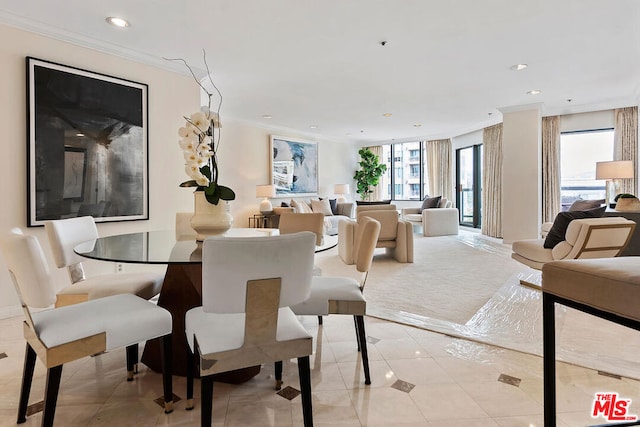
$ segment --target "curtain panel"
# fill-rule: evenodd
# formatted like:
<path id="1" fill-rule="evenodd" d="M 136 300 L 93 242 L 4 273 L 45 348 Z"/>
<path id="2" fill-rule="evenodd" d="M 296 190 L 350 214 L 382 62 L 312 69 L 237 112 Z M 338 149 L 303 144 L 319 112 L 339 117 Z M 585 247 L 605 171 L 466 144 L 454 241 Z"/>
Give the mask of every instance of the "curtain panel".
<path id="1" fill-rule="evenodd" d="M 446 139 L 442 140 L 426 141 L 426 159 L 428 175 L 428 194 L 432 196 L 436 196 L 440 195 L 449 200 L 453 200 L 452 156 L 452 148 L 451 139 Z"/>
<path id="2" fill-rule="evenodd" d="M 483 148 L 484 152 L 483 156 L 482 193 L 481 199 L 482 207 L 482 219 L 481 230 L 483 234 L 491 237 L 502 238 L 502 166 L 503 162 L 502 141 L 502 134 L 503 126 L 502 123 L 483 129 Z"/>
<path id="3" fill-rule="evenodd" d="M 638 106 L 625 108 L 615 109 L 614 150 L 614 160 L 630 160 L 633 162 L 634 174 L 637 174 L 638 134 Z M 620 191 L 623 193 L 629 193 L 637 195 L 637 177 L 621 180 L 621 186 Z"/>
<path id="4" fill-rule="evenodd" d="M 560 120 L 559 116 L 542 117 L 542 190 L 543 194 L 542 203 L 542 216 L 543 222 L 552 222 L 561 209 L 561 205 L 560 146 Z"/>

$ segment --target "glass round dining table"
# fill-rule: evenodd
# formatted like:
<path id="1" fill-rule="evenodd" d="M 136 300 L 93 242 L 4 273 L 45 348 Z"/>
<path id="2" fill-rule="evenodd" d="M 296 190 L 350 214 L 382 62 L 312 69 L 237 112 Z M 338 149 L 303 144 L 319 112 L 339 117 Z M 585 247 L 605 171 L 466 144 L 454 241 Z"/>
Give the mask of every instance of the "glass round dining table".
<path id="1" fill-rule="evenodd" d="M 158 304 L 171 312 L 173 320 L 173 332 L 172 336 L 173 350 L 172 366 L 174 375 L 186 376 L 187 356 L 187 345 L 184 322 L 185 314 L 189 309 L 202 305 L 202 243 L 194 240 L 177 240 L 174 230 L 160 230 L 108 236 L 79 244 L 73 249 L 77 254 L 90 259 L 120 263 L 145 264 L 162 264 L 167 266 L 163 283 L 158 299 Z M 161 348 L 158 340 L 151 340 L 146 343 L 141 361 L 154 371 L 161 372 Z M 260 371 L 260 366 L 216 375 L 217 380 L 232 383 L 244 382 L 256 375 Z M 231 228 L 222 236 L 231 237 L 259 237 L 279 234 L 278 229 Z M 337 246 L 338 236 L 328 236 L 324 235 L 323 244 L 316 247 L 316 252 L 324 251 Z"/>

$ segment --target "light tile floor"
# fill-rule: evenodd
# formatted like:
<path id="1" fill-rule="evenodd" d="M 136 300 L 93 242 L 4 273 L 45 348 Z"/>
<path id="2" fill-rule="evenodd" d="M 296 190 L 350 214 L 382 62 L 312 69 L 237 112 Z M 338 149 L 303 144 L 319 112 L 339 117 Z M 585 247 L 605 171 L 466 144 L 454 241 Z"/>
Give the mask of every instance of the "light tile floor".
<path id="1" fill-rule="evenodd" d="M 328 316 L 320 328 L 315 317 L 303 317 L 304 324 L 315 337 L 315 351 L 311 362 L 315 426 L 350 427 L 362 426 L 379 427 L 512 426 L 539 427 L 543 425 L 542 361 L 539 357 L 443 335 L 370 317 L 366 321 L 372 380 L 371 386 L 365 386 L 351 318 L 347 316 Z M 118 350 L 65 365 L 55 424 L 65 426 L 166 426 L 184 426 L 199 425 L 199 382 L 195 384 L 196 410 L 186 412 L 184 400 L 177 402 L 175 411 L 167 416 L 153 400 L 162 395 L 161 376 L 142 365 L 134 382 L 125 382 L 124 350 Z M 273 365 L 266 365 L 257 377 L 241 385 L 217 383 L 214 387 L 214 426 L 302 426 L 302 414 L 299 396 L 290 401 L 273 391 Z M 558 405 L 560 426 L 585 426 L 605 423 L 604 418 L 592 419 L 590 415 L 594 393 L 610 391 L 632 400 L 631 413 L 640 413 L 640 384 L 637 380 L 612 378 L 584 368 L 558 363 Z M 15 425 L 24 349 L 20 317 L 0 320 L 0 426 Z M 30 403 L 43 399 L 44 370 L 38 362 Z M 285 362 L 284 374 L 285 386 L 299 388 L 295 362 Z M 174 393 L 184 398 L 185 378 L 173 377 Z M 26 425 L 41 425 L 41 412 L 28 417 Z"/>

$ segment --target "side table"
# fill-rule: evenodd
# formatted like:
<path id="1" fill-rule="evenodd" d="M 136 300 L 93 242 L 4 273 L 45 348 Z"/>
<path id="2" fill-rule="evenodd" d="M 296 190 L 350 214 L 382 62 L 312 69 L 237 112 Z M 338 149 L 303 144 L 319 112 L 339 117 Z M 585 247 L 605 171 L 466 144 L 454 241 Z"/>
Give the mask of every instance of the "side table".
<path id="1" fill-rule="evenodd" d="M 249 228 L 274 228 L 274 220 L 277 215 L 273 213 L 268 213 L 264 214 L 254 214 L 249 217 Z"/>

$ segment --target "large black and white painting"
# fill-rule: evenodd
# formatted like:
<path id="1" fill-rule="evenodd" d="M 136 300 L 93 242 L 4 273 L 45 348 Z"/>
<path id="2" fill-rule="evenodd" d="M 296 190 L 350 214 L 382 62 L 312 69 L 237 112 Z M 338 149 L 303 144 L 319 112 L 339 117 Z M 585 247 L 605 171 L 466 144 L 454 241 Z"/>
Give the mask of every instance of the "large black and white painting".
<path id="1" fill-rule="evenodd" d="M 276 189 L 276 196 L 284 197 L 289 196 L 309 196 L 318 194 L 318 150 L 315 142 L 275 136 L 271 136 L 270 146 L 271 180 Z"/>
<path id="2" fill-rule="evenodd" d="M 28 132 L 28 171 L 29 177 L 28 226 L 42 225 L 45 221 L 87 215 L 93 216 L 97 222 L 148 219 L 148 113 L 147 109 L 148 89 L 147 85 L 29 57 L 27 61 Z"/>

